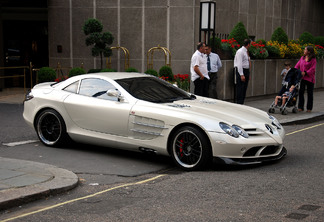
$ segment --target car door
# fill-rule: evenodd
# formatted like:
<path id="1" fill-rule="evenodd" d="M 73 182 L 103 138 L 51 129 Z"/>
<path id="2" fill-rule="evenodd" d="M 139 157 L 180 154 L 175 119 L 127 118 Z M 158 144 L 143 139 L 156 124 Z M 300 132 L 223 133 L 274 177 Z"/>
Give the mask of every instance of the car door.
<path id="1" fill-rule="evenodd" d="M 128 136 L 128 125 L 129 115 L 132 105 L 125 101 L 120 101 L 115 97 L 108 96 L 106 92 L 110 89 L 117 89 L 114 85 L 105 80 L 97 78 L 88 78 L 82 80 L 80 83 L 79 89 L 77 93 L 73 93 L 64 100 L 65 107 L 70 117 L 75 124 L 81 128 L 93 131 L 120 136 Z"/>

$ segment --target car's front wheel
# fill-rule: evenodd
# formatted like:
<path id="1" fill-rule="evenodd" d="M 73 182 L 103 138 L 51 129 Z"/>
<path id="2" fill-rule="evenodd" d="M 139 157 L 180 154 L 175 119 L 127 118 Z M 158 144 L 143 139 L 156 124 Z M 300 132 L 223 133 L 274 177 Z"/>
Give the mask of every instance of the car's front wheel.
<path id="1" fill-rule="evenodd" d="M 64 121 L 60 114 L 56 111 L 51 109 L 48 109 L 43 111 L 38 115 L 35 126 L 36 128 L 37 134 L 42 143 L 43 143 L 48 146 L 57 146 L 62 144 L 67 138 L 66 129 Z"/>
<path id="2" fill-rule="evenodd" d="M 207 136 L 198 129 L 190 126 L 186 126 L 179 129 L 175 132 L 170 144 L 171 148 L 171 155 L 176 164 L 183 169 L 188 170 L 194 170 L 201 169 L 207 166 L 211 163 L 212 157 L 211 147 Z"/>

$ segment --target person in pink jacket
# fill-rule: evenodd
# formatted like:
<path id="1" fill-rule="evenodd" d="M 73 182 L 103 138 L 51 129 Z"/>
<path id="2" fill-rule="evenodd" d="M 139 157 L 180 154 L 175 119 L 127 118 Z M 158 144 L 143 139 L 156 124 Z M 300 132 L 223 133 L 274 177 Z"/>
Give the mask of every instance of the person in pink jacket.
<path id="1" fill-rule="evenodd" d="M 302 78 L 300 86 L 299 96 L 298 107 L 298 111 L 303 111 L 304 109 L 304 94 L 306 86 L 307 88 L 307 112 L 311 112 L 313 108 L 313 93 L 315 82 L 316 61 L 314 49 L 312 46 L 306 46 L 304 50 L 304 55 L 303 55 L 295 66 L 295 68 L 300 69 L 302 73 Z"/>

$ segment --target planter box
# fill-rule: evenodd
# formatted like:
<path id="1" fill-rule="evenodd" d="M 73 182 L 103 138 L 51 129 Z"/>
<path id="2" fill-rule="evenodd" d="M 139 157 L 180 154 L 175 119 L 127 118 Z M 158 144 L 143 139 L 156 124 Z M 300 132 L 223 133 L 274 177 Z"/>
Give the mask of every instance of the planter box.
<path id="1" fill-rule="evenodd" d="M 267 59 L 265 60 L 252 60 L 251 79 L 249 83 L 247 93 L 247 97 L 252 97 L 269 95 L 273 95 L 279 92 L 281 88 L 281 72 L 284 67 L 284 63 L 287 59 Z M 234 100 L 234 92 L 233 69 L 233 60 L 222 60 L 223 67 L 219 70 L 218 74 L 218 78 L 217 85 L 219 99 L 226 100 Z M 324 88 L 324 59 L 317 59 L 316 75 L 316 79 L 315 88 Z M 293 66 L 298 62 L 298 58 L 293 60 L 290 60 Z M 193 83 L 191 87 L 193 90 Z"/>

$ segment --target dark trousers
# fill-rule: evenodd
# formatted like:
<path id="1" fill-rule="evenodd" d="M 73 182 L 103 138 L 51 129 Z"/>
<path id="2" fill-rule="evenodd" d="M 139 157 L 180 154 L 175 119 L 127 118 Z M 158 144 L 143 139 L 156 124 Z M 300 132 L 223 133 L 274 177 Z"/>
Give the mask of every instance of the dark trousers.
<path id="1" fill-rule="evenodd" d="M 199 78 L 195 80 L 194 83 L 195 86 L 194 93 L 196 95 L 207 97 L 209 96 L 209 80 L 206 78 L 205 78 L 202 80 Z"/>
<path id="2" fill-rule="evenodd" d="M 209 97 L 212 98 L 216 99 L 218 98 L 217 91 L 217 72 L 212 73 L 211 71 L 209 74 L 210 78 L 209 83 Z"/>
<path id="3" fill-rule="evenodd" d="M 236 77 L 237 81 L 236 86 L 236 103 L 240 104 L 244 104 L 245 96 L 246 98 L 246 93 L 248 85 L 250 72 L 249 73 L 249 69 L 243 69 L 243 71 L 245 78 L 245 82 L 241 81 L 241 77 L 239 73 L 236 70 Z"/>
<path id="4" fill-rule="evenodd" d="M 307 107 L 306 105 L 307 110 L 312 110 L 313 108 L 313 97 L 314 83 L 305 80 L 301 80 L 300 88 L 299 93 L 299 97 L 298 108 L 304 110 L 304 102 L 305 104 L 304 95 L 305 89 L 307 86 Z"/>

